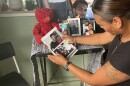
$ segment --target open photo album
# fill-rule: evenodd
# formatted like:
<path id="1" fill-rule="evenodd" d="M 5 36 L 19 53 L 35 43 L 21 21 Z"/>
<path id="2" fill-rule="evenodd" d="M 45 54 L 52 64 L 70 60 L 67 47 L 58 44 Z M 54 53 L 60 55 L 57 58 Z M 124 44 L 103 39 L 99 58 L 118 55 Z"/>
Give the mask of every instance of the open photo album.
<path id="1" fill-rule="evenodd" d="M 51 31 L 49 31 L 46 35 L 41 38 L 42 41 L 48 48 L 52 53 L 53 54 L 55 55 L 57 53 L 61 54 L 68 59 L 71 57 L 78 51 L 74 45 L 69 43 L 68 41 L 62 39 L 62 33 L 60 31 L 59 32 L 55 26 Z"/>

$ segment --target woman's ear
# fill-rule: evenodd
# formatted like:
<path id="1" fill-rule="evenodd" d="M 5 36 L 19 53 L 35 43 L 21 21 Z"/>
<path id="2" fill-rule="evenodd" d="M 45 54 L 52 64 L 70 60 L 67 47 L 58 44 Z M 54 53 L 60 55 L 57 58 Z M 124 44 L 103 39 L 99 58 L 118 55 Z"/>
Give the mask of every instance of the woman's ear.
<path id="1" fill-rule="evenodd" d="M 114 17 L 113 20 L 114 21 L 112 21 L 116 28 L 121 28 L 122 26 L 122 21 L 120 17 Z"/>

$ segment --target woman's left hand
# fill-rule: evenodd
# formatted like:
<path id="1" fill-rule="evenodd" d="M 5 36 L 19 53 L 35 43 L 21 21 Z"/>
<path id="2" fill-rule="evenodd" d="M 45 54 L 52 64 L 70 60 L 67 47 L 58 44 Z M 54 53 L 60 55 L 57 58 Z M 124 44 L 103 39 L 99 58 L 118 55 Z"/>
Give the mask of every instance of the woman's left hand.
<path id="1" fill-rule="evenodd" d="M 63 66 L 67 63 L 67 59 L 63 56 L 61 54 L 58 54 L 54 55 L 48 55 L 48 57 L 52 62 L 57 64 Z"/>
<path id="2" fill-rule="evenodd" d="M 63 40 L 66 40 L 70 43 L 74 43 L 74 37 L 67 35 L 63 35 Z"/>

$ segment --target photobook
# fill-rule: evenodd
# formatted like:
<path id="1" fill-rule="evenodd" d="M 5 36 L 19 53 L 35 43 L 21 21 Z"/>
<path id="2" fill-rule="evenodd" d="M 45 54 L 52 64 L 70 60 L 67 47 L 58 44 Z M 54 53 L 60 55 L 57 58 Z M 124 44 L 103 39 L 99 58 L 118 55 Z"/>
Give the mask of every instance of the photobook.
<path id="1" fill-rule="evenodd" d="M 54 27 L 51 31 L 49 31 L 46 35 L 41 38 L 42 41 L 48 48 L 52 53 L 53 54 L 55 55 L 57 53 L 61 54 L 68 59 L 71 57 L 78 51 L 74 45 L 69 43 L 68 41 L 62 39 L 62 35 L 63 36 L 61 32 L 56 29 L 58 28 Z"/>

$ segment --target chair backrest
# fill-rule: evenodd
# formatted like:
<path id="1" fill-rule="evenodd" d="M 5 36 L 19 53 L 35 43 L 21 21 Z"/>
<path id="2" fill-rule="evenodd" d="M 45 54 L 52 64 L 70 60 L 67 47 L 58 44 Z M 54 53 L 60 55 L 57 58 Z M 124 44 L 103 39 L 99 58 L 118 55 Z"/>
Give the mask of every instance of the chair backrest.
<path id="1" fill-rule="evenodd" d="M 11 42 L 2 43 L 2 44 L 0 44 L 0 61 L 1 61 L 1 64 L 0 64 L 0 73 L 2 73 L 3 76 L 3 72 L 7 71 L 8 70 L 11 71 L 12 70 L 12 67 L 14 68 L 14 66 L 11 65 L 9 65 L 13 63 L 15 65 L 15 67 L 18 73 L 20 73 L 20 71 L 16 59 L 15 59 L 15 51 Z M 2 70 L 5 69 L 5 71 Z M 9 59 L 8 61 L 7 59 Z M 12 58 L 14 58 L 12 59 Z M 13 60 L 13 61 L 12 61 Z M 6 66 L 7 66 L 7 67 Z"/>
<path id="2" fill-rule="evenodd" d="M 15 56 L 15 52 L 11 42 L 8 42 L 0 44 L 0 61 L 11 57 L 14 56 Z"/>

